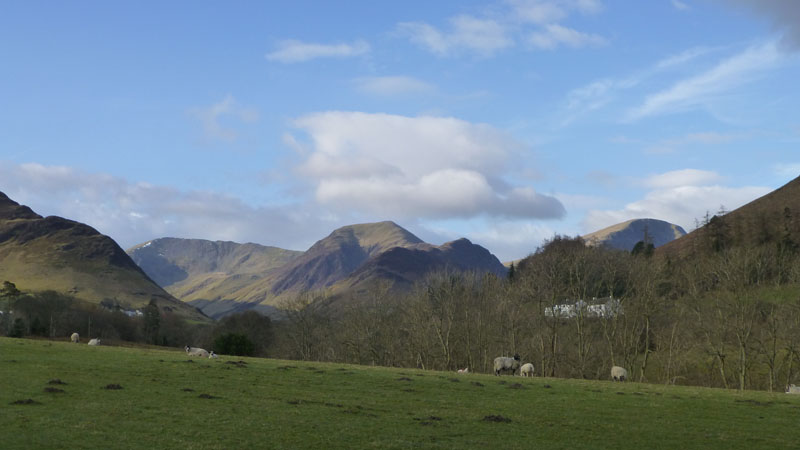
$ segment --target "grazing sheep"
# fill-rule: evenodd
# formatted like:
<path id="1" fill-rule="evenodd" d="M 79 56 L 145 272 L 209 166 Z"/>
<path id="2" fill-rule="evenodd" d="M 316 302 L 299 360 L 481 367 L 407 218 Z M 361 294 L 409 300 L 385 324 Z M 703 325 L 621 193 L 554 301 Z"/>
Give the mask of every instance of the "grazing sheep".
<path id="1" fill-rule="evenodd" d="M 617 366 L 613 366 L 611 369 L 611 376 L 613 381 L 624 381 L 628 378 L 628 374 L 627 370 L 621 367 Z"/>
<path id="2" fill-rule="evenodd" d="M 457 372 L 459 374 L 467 374 L 469 373 L 469 369 L 467 368 L 463 368 L 465 369 L 458 369 Z"/>
<path id="3" fill-rule="evenodd" d="M 494 371 L 496 376 L 499 376 L 501 371 L 510 371 L 513 376 L 520 367 L 520 358 L 518 354 L 515 354 L 513 358 L 509 357 L 498 357 L 494 359 Z"/>
<path id="4" fill-rule="evenodd" d="M 188 344 L 185 348 L 186 353 L 190 356 L 195 356 L 202 357 L 206 358 L 209 357 L 209 352 L 206 350 L 201 348 L 189 347 Z"/>
<path id="5" fill-rule="evenodd" d="M 789 394 L 800 394 L 800 387 L 797 386 L 793 384 L 787 386 L 786 393 Z"/>
<path id="6" fill-rule="evenodd" d="M 209 355 L 209 359 L 214 358 L 218 358 L 218 355 L 212 350 Z"/>
<path id="7" fill-rule="evenodd" d="M 79 343 L 80 338 L 78 333 L 76 332 L 70 336 L 70 339 L 72 343 Z"/>
<path id="8" fill-rule="evenodd" d="M 533 377 L 534 373 L 534 367 L 532 363 L 527 363 L 523 365 L 522 365 L 520 369 L 520 375 L 524 377 Z"/>
<path id="9" fill-rule="evenodd" d="M 91 339 L 88 343 L 89 346 L 96 346 L 100 345 L 101 340 L 98 338 L 93 338 L 95 339 Z"/>

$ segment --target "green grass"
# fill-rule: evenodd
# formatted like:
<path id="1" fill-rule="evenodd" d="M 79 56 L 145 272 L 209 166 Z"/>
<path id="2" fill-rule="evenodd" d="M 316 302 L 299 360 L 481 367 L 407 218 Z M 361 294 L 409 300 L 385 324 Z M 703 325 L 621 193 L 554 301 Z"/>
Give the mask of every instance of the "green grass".
<path id="1" fill-rule="evenodd" d="M 796 448 L 800 439 L 800 396 L 641 384 L 478 375 L 459 376 L 453 373 L 248 358 L 221 357 L 217 360 L 197 359 L 190 363 L 183 351 L 78 345 L 68 343 L 0 338 L 0 447 L 5 449 L 56 448 L 453 448 L 683 448 L 710 449 Z M 484 417 L 499 414 L 511 422 L 484 421 Z M 48 381 L 60 378 L 66 385 L 48 385 Z M 104 389 L 109 383 L 122 385 L 120 390 Z M 63 389 L 64 393 L 46 393 L 47 387 Z M 29 398 L 37 404 L 11 404 Z M 215 398 L 200 398 L 203 393 Z"/>

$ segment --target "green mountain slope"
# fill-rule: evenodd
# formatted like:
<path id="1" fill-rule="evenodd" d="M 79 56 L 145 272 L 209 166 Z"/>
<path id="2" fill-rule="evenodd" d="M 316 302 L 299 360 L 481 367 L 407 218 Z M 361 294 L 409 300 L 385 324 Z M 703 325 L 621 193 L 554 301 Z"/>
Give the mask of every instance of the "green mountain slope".
<path id="1" fill-rule="evenodd" d="M 71 295 L 81 300 L 93 303 L 109 300 L 124 307 L 139 308 L 154 300 L 163 308 L 169 308 L 187 317 L 200 320 L 207 320 L 198 310 L 176 299 L 151 280 L 112 239 L 81 223 L 54 216 L 43 218 L 27 207 L 19 205 L 0 192 L 0 280 L 12 281 L 23 291 L 53 290 Z"/>

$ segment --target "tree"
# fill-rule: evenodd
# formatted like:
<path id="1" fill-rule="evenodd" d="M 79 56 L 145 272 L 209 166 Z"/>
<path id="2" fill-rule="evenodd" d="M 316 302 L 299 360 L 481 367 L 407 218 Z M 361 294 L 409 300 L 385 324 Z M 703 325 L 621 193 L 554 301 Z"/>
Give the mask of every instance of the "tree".
<path id="1" fill-rule="evenodd" d="M 143 314 L 144 315 L 143 319 L 144 335 L 146 341 L 152 344 L 158 344 L 158 340 L 160 325 L 160 312 L 155 300 L 151 300 L 144 309 Z"/>

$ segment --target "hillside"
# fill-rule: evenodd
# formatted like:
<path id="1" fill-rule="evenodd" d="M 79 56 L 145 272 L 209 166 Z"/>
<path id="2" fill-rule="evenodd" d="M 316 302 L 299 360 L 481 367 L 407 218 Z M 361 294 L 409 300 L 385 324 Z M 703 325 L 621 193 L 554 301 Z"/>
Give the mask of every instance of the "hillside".
<path id="1" fill-rule="evenodd" d="M 631 251 L 638 242 L 646 240 L 655 247 L 659 247 L 685 235 L 685 230 L 679 226 L 665 221 L 654 219 L 633 219 L 582 236 L 587 245 L 602 246 L 627 251 Z"/>
<path id="2" fill-rule="evenodd" d="M 142 449 L 165 448 L 219 449 L 234 448 L 305 448 L 309 449 L 404 448 L 496 448 L 501 441 L 503 448 L 587 449 L 612 448 L 617 450 L 651 448 L 708 449 L 770 449 L 795 448 L 800 436 L 800 429 L 796 425 L 800 396 L 760 392 L 573 379 L 504 377 L 481 374 L 457 375 L 452 372 L 240 357 L 188 360 L 184 351 L 77 345 L 67 343 L 0 338 L 0 378 L 4 382 L 0 395 L 0 440 L 7 449 L 79 447 Z"/>
<path id="3" fill-rule="evenodd" d="M 762 245 L 775 245 L 782 243 L 795 248 L 800 244 L 800 178 L 796 178 L 780 188 L 737 209 L 724 214 L 711 216 L 702 226 L 683 237 L 663 246 L 657 250 L 657 254 L 675 256 L 687 255 L 697 252 L 712 252 L 722 248 L 751 247 Z"/>
<path id="4" fill-rule="evenodd" d="M 336 292 L 344 293 L 360 289 L 379 279 L 405 288 L 429 272 L 447 267 L 459 270 L 476 270 L 502 274 L 505 270 L 500 262 L 486 250 L 464 239 L 438 246 L 427 244 L 395 223 L 385 222 L 352 225 L 339 228 L 302 253 L 249 244 L 241 244 L 179 239 L 158 239 L 127 250 L 155 280 L 161 280 L 170 293 L 200 308 L 212 317 L 219 317 L 228 313 L 253 308 L 274 316 L 278 315 L 275 306 L 301 292 L 335 287 Z"/>
<path id="5" fill-rule="evenodd" d="M 0 280 L 8 280 L 24 291 L 36 291 L 51 290 L 69 294 L 81 300 L 97 304 L 104 300 L 109 300 L 127 308 L 139 308 L 154 300 L 163 308 L 170 308 L 187 317 L 206 320 L 199 311 L 177 300 L 152 281 L 111 238 L 103 235 L 87 225 L 59 217 L 42 217 L 25 206 L 21 206 L 0 192 Z"/>

